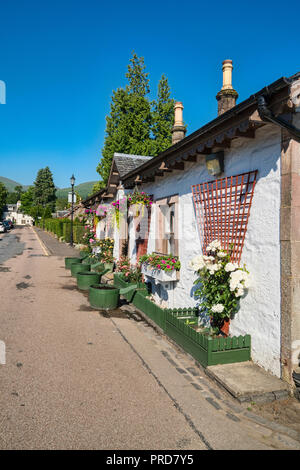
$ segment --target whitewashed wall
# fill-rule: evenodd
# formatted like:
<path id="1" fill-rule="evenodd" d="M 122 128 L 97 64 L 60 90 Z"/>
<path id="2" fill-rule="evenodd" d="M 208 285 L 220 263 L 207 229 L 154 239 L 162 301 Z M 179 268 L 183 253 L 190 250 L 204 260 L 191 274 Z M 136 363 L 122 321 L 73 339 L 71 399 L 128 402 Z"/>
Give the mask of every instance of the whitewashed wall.
<path id="1" fill-rule="evenodd" d="M 272 125 L 267 125 L 256 132 L 255 139 L 240 138 L 232 142 L 231 148 L 225 152 L 225 177 L 258 169 L 258 178 L 255 190 L 241 262 L 245 263 L 252 276 L 253 285 L 248 294 L 241 302 L 241 307 L 231 325 L 231 334 L 237 335 L 249 333 L 252 337 L 252 359 L 274 374 L 280 377 L 280 240 L 279 233 L 280 211 L 280 156 L 281 150 L 280 131 Z M 180 281 L 176 283 L 174 291 L 169 293 L 169 301 L 164 291 L 164 299 L 170 306 L 183 307 L 193 306 L 197 303 L 193 298 L 193 283 L 195 276 L 189 267 L 190 260 L 201 251 L 200 242 L 195 219 L 191 190 L 191 185 L 214 179 L 207 173 L 204 157 L 197 163 L 185 163 L 186 171 L 176 171 L 164 178 L 157 177 L 154 183 L 141 186 L 142 190 L 159 198 L 179 193 L 179 223 L 180 231 L 179 254 L 181 264 Z M 148 248 L 149 253 L 155 250 L 155 207 L 153 207 Z"/>

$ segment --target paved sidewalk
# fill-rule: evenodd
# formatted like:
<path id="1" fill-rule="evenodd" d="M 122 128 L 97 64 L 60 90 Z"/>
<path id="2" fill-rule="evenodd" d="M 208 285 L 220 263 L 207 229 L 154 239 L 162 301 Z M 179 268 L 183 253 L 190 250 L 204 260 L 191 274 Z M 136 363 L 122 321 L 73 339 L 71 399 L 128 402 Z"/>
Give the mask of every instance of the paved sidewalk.
<path id="1" fill-rule="evenodd" d="M 63 242 L 59 242 L 55 237 L 55 236 L 49 233 L 44 231 L 38 227 L 33 227 L 34 232 L 35 231 L 39 238 L 45 246 L 47 250 L 49 255 L 59 256 L 64 257 L 79 256 L 79 251 L 73 247 L 68 244 Z"/>

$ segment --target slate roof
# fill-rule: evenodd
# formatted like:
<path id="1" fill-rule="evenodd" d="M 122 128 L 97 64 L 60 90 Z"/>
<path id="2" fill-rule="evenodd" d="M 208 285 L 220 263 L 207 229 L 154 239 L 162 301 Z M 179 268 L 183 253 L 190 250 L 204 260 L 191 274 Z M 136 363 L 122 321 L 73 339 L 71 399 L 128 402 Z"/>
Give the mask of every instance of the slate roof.
<path id="1" fill-rule="evenodd" d="M 140 166 L 153 158 L 152 156 L 145 156 L 128 154 L 118 153 L 114 153 L 114 161 L 116 165 L 118 171 L 121 178 L 127 174 L 128 173 L 135 170 L 136 169 Z"/>

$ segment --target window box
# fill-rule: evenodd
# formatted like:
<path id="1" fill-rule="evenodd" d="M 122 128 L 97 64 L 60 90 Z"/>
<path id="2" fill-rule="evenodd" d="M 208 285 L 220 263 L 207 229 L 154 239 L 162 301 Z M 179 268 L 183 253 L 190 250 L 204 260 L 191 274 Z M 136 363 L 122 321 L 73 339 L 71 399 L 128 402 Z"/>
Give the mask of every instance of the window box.
<path id="1" fill-rule="evenodd" d="M 178 281 L 179 279 L 179 271 L 174 270 L 172 271 L 165 271 L 161 269 L 157 269 L 153 268 L 147 264 L 146 263 L 142 263 L 141 267 L 141 271 L 145 276 L 153 278 L 156 282 L 162 282 L 160 283 L 166 282 L 166 283 Z"/>

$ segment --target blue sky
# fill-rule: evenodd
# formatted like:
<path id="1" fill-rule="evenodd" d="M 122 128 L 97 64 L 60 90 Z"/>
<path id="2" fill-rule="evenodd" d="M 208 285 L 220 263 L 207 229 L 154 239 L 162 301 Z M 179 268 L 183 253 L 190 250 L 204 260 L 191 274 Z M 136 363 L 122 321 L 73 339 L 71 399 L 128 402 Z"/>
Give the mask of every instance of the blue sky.
<path id="1" fill-rule="evenodd" d="M 0 104 L 0 175 L 13 179 L 24 184 L 32 184 L 39 169 L 48 165 L 53 173 L 55 184 L 60 187 L 69 186 L 69 178 L 74 172 L 77 183 L 98 179 L 96 167 L 101 155 L 105 131 L 105 117 L 109 112 L 112 90 L 125 84 L 125 75 L 132 51 L 143 57 L 150 76 L 151 98 L 155 97 L 157 84 L 163 72 L 168 76 L 173 98 L 184 103 L 184 119 L 191 133 L 215 117 L 217 113 L 216 93 L 220 90 L 222 79 L 222 61 L 229 58 L 234 61 L 233 84 L 239 95 L 239 102 L 282 76 L 289 76 L 300 70 L 299 57 L 299 30 L 297 26 L 300 10 L 299 5 L 272 1 L 220 1 L 202 2 L 194 0 L 111 1 L 89 0 L 11 0 L 0 3 L 1 26 L 0 31 L 0 79 L 6 83 L 7 90 L 6 105 Z"/>

